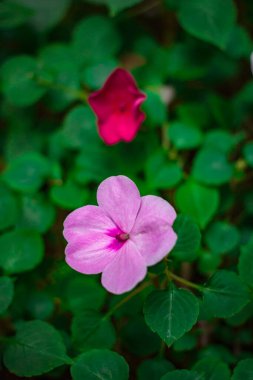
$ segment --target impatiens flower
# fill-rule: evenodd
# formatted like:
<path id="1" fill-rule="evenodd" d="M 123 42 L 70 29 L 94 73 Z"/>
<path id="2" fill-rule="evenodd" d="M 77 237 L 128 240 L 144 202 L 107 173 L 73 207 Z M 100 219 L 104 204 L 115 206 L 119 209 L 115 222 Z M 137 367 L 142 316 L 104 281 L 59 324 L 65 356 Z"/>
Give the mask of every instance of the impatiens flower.
<path id="1" fill-rule="evenodd" d="M 146 276 L 148 266 L 154 265 L 167 255 L 175 245 L 177 237 L 172 228 L 176 215 L 174 208 L 165 200 L 157 196 L 150 195 L 141 197 L 138 188 L 127 176 L 112 176 L 103 181 L 98 188 L 97 195 L 98 206 L 87 205 L 76 210 L 69 214 L 64 223 L 64 236 L 68 243 L 65 253 L 68 265 L 77 271 L 86 274 L 97 274 L 102 272 L 102 284 L 110 293 L 119 294 L 129 291 Z"/>
<path id="2" fill-rule="evenodd" d="M 94 111 L 97 117 L 97 121 L 100 135 L 106 144 L 111 145 L 123 141 L 129 142 L 133 140 L 140 126 L 145 118 L 145 114 L 140 109 L 140 105 L 142 104 L 146 97 L 137 87 L 134 79 L 129 72 L 122 68 L 118 68 L 112 72 L 101 89 L 91 94 L 88 99 L 90 105 Z"/>

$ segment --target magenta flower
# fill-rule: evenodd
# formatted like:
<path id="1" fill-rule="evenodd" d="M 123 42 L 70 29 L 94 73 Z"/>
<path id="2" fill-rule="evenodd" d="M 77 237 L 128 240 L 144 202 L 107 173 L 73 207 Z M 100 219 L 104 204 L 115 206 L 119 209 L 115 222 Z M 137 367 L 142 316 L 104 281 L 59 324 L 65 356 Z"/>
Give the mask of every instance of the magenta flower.
<path id="1" fill-rule="evenodd" d="M 119 294 L 129 291 L 146 276 L 148 266 L 154 265 L 167 255 L 175 245 L 177 237 L 172 228 L 176 215 L 174 208 L 164 199 L 152 195 L 141 197 L 138 188 L 130 179 L 124 176 L 115 176 L 108 178 L 101 183 L 97 191 L 98 206 L 85 206 L 78 209 L 69 214 L 64 223 L 64 236 L 68 243 L 65 253 L 68 265 L 77 271 L 86 274 L 97 274 L 102 272 L 102 284 L 110 293 Z"/>
<path id="2" fill-rule="evenodd" d="M 140 110 L 140 106 L 146 98 L 145 94 L 138 90 L 137 86 L 134 79 L 129 72 L 122 68 L 118 68 L 112 72 L 101 89 L 91 94 L 88 99 L 90 105 L 94 111 L 97 117 L 97 121 L 100 135 L 106 144 L 110 145 L 115 144 L 122 140 L 128 142 L 133 140 L 141 124 L 145 118 L 145 114 Z"/>

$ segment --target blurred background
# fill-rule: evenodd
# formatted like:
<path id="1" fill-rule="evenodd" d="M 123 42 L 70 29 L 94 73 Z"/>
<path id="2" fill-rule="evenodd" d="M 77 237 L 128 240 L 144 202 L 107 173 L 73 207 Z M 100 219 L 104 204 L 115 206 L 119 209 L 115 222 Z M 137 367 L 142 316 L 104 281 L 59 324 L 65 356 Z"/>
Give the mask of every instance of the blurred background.
<path id="1" fill-rule="evenodd" d="M 8 339 L 27 321 L 44 321 L 61 334 L 69 355 L 73 357 L 92 348 L 111 348 L 123 355 L 130 366 L 131 379 L 158 379 L 171 368 L 190 368 L 196 361 L 209 355 L 217 357 L 228 366 L 233 366 L 239 358 L 250 357 L 252 352 L 252 301 L 239 313 L 225 321 L 216 320 L 205 308 L 195 329 L 166 349 L 159 337 L 146 326 L 141 312 L 146 291 L 117 311 L 111 323 L 101 325 L 96 334 L 88 335 L 87 328 L 122 297 L 108 295 L 100 284 L 99 276 L 83 276 L 71 270 L 64 262 L 65 242 L 62 235 L 62 224 L 68 212 L 86 204 L 96 204 L 96 188 L 101 181 L 111 175 L 124 174 L 136 182 L 142 194 L 157 194 L 170 201 L 180 215 L 176 221 L 175 228 L 180 239 L 169 257 L 171 268 L 188 280 L 202 283 L 219 268 L 236 269 L 241 247 L 251 252 L 253 247 L 252 232 L 253 206 L 253 123 L 252 119 L 253 87 L 250 58 L 253 47 L 252 38 L 253 2 L 246 0 L 38 0 L 2 0 L 0 4 L 1 65 L 0 194 L 0 332 L 0 351 L 4 361 L 0 366 L 3 380 L 12 380 L 36 374 L 42 379 L 70 379 L 67 360 L 49 366 L 48 361 L 40 371 L 31 353 L 31 372 L 19 367 L 24 359 L 20 352 L 9 350 Z M 87 103 L 88 94 L 100 88 L 110 73 L 118 66 L 128 69 L 136 79 L 138 86 L 148 96 L 142 107 L 147 117 L 134 141 L 107 147 L 98 136 L 95 117 Z M 87 308 L 93 308 L 93 315 L 84 314 Z M 159 273 L 159 265 L 150 272 Z"/>

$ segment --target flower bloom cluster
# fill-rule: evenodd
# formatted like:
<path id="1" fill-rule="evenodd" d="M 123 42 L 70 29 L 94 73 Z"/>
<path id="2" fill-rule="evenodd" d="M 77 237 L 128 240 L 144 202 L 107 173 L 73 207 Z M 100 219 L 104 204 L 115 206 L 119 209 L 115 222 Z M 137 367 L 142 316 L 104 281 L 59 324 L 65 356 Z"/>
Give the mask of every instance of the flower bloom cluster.
<path id="1" fill-rule="evenodd" d="M 66 250 L 66 261 L 70 267 L 84 274 L 95 274 L 102 273 L 102 284 L 111 293 L 120 294 L 130 290 L 143 280 L 147 272 L 147 267 L 156 264 L 169 253 L 176 243 L 177 237 L 172 227 L 176 214 L 172 206 L 166 201 L 159 197 L 150 195 L 141 197 L 138 188 L 130 179 L 124 176 L 110 177 L 102 182 L 98 188 L 97 195 L 98 206 L 87 205 L 76 210 L 69 214 L 64 223 L 64 236 L 68 243 Z M 133 77 L 124 69 L 118 68 L 110 75 L 101 89 L 91 94 L 88 99 L 89 103 L 96 115 L 100 135 L 106 144 L 111 145 L 122 141 L 129 142 L 133 140 L 146 115 L 139 109 L 146 97 L 138 88 Z"/>
<path id="2" fill-rule="evenodd" d="M 114 176 L 106 179 L 98 186 L 97 197 L 98 206 L 87 205 L 76 210 L 69 214 L 64 223 L 64 236 L 68 243 L 65 253 L 68 265 L 77 271 L 86 274 L 95 274 L 102 273 L 102 284 L 110 293 L 119 294 L 129 291 L 146 276 L 148 266 L 156 264 L 168 254 L 175 245 L 177 237 L 172 227 L 176 214 L 172 206 L 162 198 L 150 195 L 141 197 L 137 187 L 127 176 Z"/>

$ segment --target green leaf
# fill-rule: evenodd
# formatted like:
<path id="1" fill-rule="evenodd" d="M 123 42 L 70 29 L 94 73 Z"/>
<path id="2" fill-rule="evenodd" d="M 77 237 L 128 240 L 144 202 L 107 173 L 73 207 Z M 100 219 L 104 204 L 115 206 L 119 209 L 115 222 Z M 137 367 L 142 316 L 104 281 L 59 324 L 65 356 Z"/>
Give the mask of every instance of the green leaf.
<path id="1" fill-rule="evenodd" d="M 179 104 L 176 108 L 176 112 L 177 118 L 185 124 L 190 125 L 188 124 L 195 126 L 199 129 L 200 129 L 207 126 L 208 125 L 208 121 L 210 118 L 210 112 L 206 105 L 202 102 L 198 102 L 189 100 L 188 102 L 184 102 Z"/>
<path id="2" fill-rule="evenodd" d="M 72 49 L 69 45 L 60 43 L 52 43 L 54 44 L 47 45 L 40 51 L 39 62 L 41 68 L 46 79 L 45 83 L 48 88 L 47 101 L 47 105 L 55 110 L 62 110 L 69 104 L 81 96 L 82 92 L 80 85 L 78 62 L 74 59 L 69 60 L 69 56 L 73 57 L 73 53 Z"/>
<path id="3" fill-rule="evenodd" d="M 253 288 L 253 239 L 251 239 L 246 245 L 242 246 L 238 266 L 239 274 L 241 278 L 246 284 L 252 288 Z"/>
<path id="4" fill-rule="evenodd" d="M 243 155 L 247 163 L 250 167 L 253 167 L 253 142 L 249 142 L 244 146 L 243 151 Z"/>
<path id="5" fill-rule="evenodd" d="M 187 181 L 185 184 L 181 185 L 179 189 L 176 192 L 175 198 L 178 209 L 183 213 L 187 214 L 193 218 L 197 222 L 201 228 L 204 228 L 210 221 L 216 212 L 218 208 L 219 202 L 219 194 L 217 190 L 205 187 L 196 183 L 192 181 Z"/>
<path id="6" fill-rule="evenodd" d="M 0 23 L 0 27 L 1 29 L 5 29 L 14 28 L 25 23 L 30 17 L 32 13 L 28 8 L 18 4 L 16 4 L 11 1 L 7 0 L 4 0 L 1 2 L 0 9 L 1 18 Z"/>
<path id="7" fill-rule="evenodd" d="M 64 209 L 72 210 L 83 206 L 87 201 L 89 193 L 86 188 L 80 186 L 70 178 L 62 185 L 57 185 L 53 186 L 50 190 L 50 197 L 53 203 L 60 207 Z"/>
<path id="8" fill-rule="evenodd" d="M 0 230 L 3 230 L 14 225 L 16 221 L 18 212 L 17 209 L 17 202 L 15 197 L 12 193 L 4 184 L 0 182 L 0 200 L 1 198 L 0 207 Z"/>
<path id="9" fill-rule="evenodd" d="M 220 359 L 212 358 L 208 357 L 200 360 L 194 365 L 193 370 L 203 376 L 203 379 L 208 380 L 230 380 L 230 373 L 228 365 L 219 360 Z"/>
<path id="10" fill-rule="evenodd" d="M 180 2 L 177 0 L 165 0 L 165 2 L 164 2 L 166 7 L 170 10 L 177 10 L 179 6 Z"/>
<path id="11" fill-rule="evenodd" d="M 122 329 L 121 336 L 123 344 L 127 349 L 130 352 L 138 356 L 143 356 L 143 357 L 157 353 L 159 350 L 161 345 L 161 341 L 158 335 L 151 331 L 145 322 L 144 318 L 141 316 L 132 317 L 132 319 L 128 321 L 128 322 Z"/>
<path id="12" fill-rule="evenodd" d="M 252 318 L 253 314 L 253 302 L 251 301 L 242 308 L 239 312 L 235 314 L 231 317 L 227 319 L 227 323 L 231 326 L 239 326 L 243 324 L 248 320 Z"/>
<path id="13" fill-rule="evenodd" d="M 204 142 L 204 147 L 208 149 L 215 150 L 219 150 L 225 154 L 227 154 L 233 149 L 237 142 L 237 137 L 233 135 L 227 131 L 222 129 L 215 129 L 209 131 L 205 133 Z"/>
<path id="14" fill-rule="evenodd" d="M 173 344 L 173 350 L 177 352 L 188 351 L 190 351 L 194 349 L 197 345 L 197 337 L 191 333 L 187 333 L 184 335 Z"/>
<path id="15" fill-rule="evenodd" d="M 169 371 L 173 370 L 174 368 L 173 364 L 168 361 L 168 360 L 156 358 L 154 359 L 149 359 L 142 361 L 140 365 L 137 370 L 137 380 L 150 380 L 159 379 L 165 374 Z"/>
<path id="16" fill-rule="evenodd" d="M 104 304 L 107 293 L 103 287 L 97 282 L 90 278 L 86 276 L 76 277 L 76 276 L 67 284 L 66 293 L 68 308 L 74 313 L 81 309 L 92 309 L 96 310 L 101 308 Z"/>
<path id="17" fill-rule="evenodd" d="M 113 59 L 107 59 L 101 63 L 93 64 L 85 68 L 84 69 L 81 75 L 81 80 L 83 84 L 91 88 L 92 89 L 97 89 L 103 86 L 104 83 L 108 77 L 112 72 L 118 65 L 117 61 Z"/>
<path id="18" fill-rule="evenodd" d="M 242 58 L 245 57 L 246 59 L 250 56 L 252 49 L 252 42 L 249 34 L 247 30 L 239 25 L 235 25 L 235 26 L 231 32 L 226 46 L 226 50 L 230 56 L 236 59 Z"/>
<path id="19" fill-rule="evenodd" d="M 192 1 L 184 0 L 180 0 L 178 18 L 181 25 L 186 31 L 196 37 L 213 44 L 224 50 L 236 21 L 236 9 L 232 0 L 223 0 L 222 3 L 218 0 L 190 0 Z"/>
<path id="20" fill-rule="evenodd" d="M 54 308 L 54 303 L 52 297 L 51 297 L 45 292 L 41 292 L 43 291 L 37 292 L 35 291 L 31 293 L 26 301 L 26 308 L 29 313 L 30 316 L 34 319 L 39 319 L 43 320 L 47 319 L 53 314 Z"/>
<path id="21" fill-rule="evenodd" d="M 30 228 L 35 230 L 41 233 L 45 233 L 52 225 L 55 219 L 55 210 L 52 204 L 48 202 L 42 194 L 38 194 L 31 196 L 27 195 L 21 196 L 21 213 L 19 217 L 17 222 L 17 226 L 21 228 Z"/>
<path id="22" fill-rule="evenodd" d="M 215 254 L 212 252 L 206 251 L 204 250 L 200 251 L 198 262 L 198 267 L 200 272 L 206 274 L 211 274 L 215 271 L 217 270 L 217 269 L 220 265 L 222 261 L 221 255 L 217 254 Z"/>
<path id="23" fill-rule="evenodd" d="M 252 380 L 253 376 L 253 359 L 246 359 L 239 361 L 239 362 L 235 368 L 233 373 L 232 380 Z"/>
<path id="24" fill-rule="evenodd" d="M 180 43 L 172 44 L 167 51 L 167 58 L 165 55 L 161 61 L 161 65 L 165 66 L 167 76 L 165 78 L 169 77 L 174 79 L 172 80 L 177 80 L 185 82 L 186 81 L 202 78 L 205 74 L 207 68 L 200 64 L 196 57 L 192 51 L 192 49 L 188 44 Z M 170 62 L 169 65 L 164 65 L 164 62 Z M 195 123 L 191 125 L 196 125 Z"/>
<path id="25" fill-rule="evenodd" d="M 193 169 L 192 173 L 194 178 L 204 184 L 209 185 L 221 185 L 228 182 L 231 178 L 233 174 L 233 168 L 231 164 L 227 160 L 226 156 L 221 151 L 210 149 L 204 149 L 199 151 L 195 157 L 193 165 Z"/>
<path id="26" fill-rule="evenodd" d="M 77 106 L 71 110 L 64 119 L 63 124 L 63 128 L 61 132 L 62 137 L 64 145 L 68 148 L 79 149 L 83 148 L 88 145 L 93 145 L 100 141 L 95 123 L 95 118 L 92 112 L 88 107 L 84 106 Z"/>
<path id="27" fill-rule="evenodd" d="M 213 275 L 209 280 L 205 286 L 203 290 L 203 307 L 208 309 L 213 316 L 223 318 L 227 318 L 238 312 L 240 310 L 249 302 L 249 295 L 246 287 L 240 279 L 238 275 L 233 272 L 225 270 L 220 270 Z"/>
<path id="28" fill-rule="evenodd" d="M 144 103 L 143 104 L 142 108 L 146 115 L 146 119 L 145 123 L 146 123 L 152 127 L 162 126 L 161 125 L 166 122 L 167 118 L 167 109 L 166 105 L 162 100 L 158 93 L 149 90 L 145 90 L 145 93 L 147 97 Z"/>
<path id="29" fill-rule="evenodd" d="M 237 361 L 236 360 L 234 356 L 231 352 L 226 346 L 217 344 L 209 344 L 209 345 L 202 349 L 199 353 L 199 357 L 202 358 L 215 358 L 221 361 L 228 363 L 229 365 L 233 364 Z"/>
<path id="30" fill-rule="evenodd" d="M 107 6 L 110 10 L 112 16 L 113 16 L 123 10 L 131 7 L 142 2 L 144 0 L 121 0 L 120 2 L 117 0 L 85 0 L 88 1 L 90 3 L 99 4 L 103 4 Z"/>
<path id="31" fill-rule="evenodd" d="M 144 314 L 147 325 L 148 324 L 152 331 L 157 332 L 164 341 L 169 346 L 193 327 L 197 320 L 199 311 L 199 303 L 196 297 L 190 292 L 184 289 L 178 289 L 172 284 L 169 290 L 163 291 L 155 291 L 150 294 L 147 299 L 144 306 Z"/>
<path id="32" fill-rule="evenodd" d="M 113 24 L 111 20 L 101 15 L 94 15 L 86 18 L 80 21 L 75 27 L 73 33 L 73 46 L 75 55 L 79 62 L 81 64 L 100 63 L 105 59 L 113 57 L 118 51 L 120 47 L 120 42 L 119 35 Z"/>
<path id="33" fill-rule="evenodd" d="M 64 364 L 69 364 L 71 361 L 66 354 L 66 350 L 62 340 L 61 336 L 55 328 L 47 323 L 42 321 L 30 321 L 19 324 L 15 338 L 16 339 L 5 348 L 3 360 L 5 365 L 10 371 L 18 376 L 36 376 L 48 372 L 53 369 Z"/>
<path id="34" fill-rule="evenodd" d="M 201 238 L 201 234 L 199 228 L 190 217 L 181 214 L 177 216 L 176 220 L 173 225 L 173 229 L 174 229 L 177 235 L 177 240 L 176 244 L 171 253 L 172 257 L 177 259 L 181 261 L 187 261 L 191 262 L 197 258 L 200 245 Z"/>
<path id="35" fill-rule="evenodd" d="M 191 124 L 187 124 L 184 122 L 179 121 L 175 121 L 171 123 L 170 124 L 168 130 L 168 137 L 178 150 L 192 149 L 197 147 L 201 144 L 203 136 L 201 130 Z"/>
<path id="36" fill-rule="evenodd" d="M 115 171 L 115 160 L 112 160 L 107 151 L 105 147 L 97 147 L 87 146 L 84 151 L 80 153 L 77 157 L 76 161 L 75 174 L 75 178 L 78 183 L 86 184 L 90 181 L 100 181 L 104 179 L 108 176 L 116 174 Z"/>
<path id="37" fill-rule="evenodd" d="M 12 0 L 12 2 L 25 6 L 32 12 L 32 16 L 30 20 L 32 24 L 38 31 L 42 32 L 47 30 L 51 28 L 61 20 L 66 12 L 70 4 L 70 0 L 53 0 L 55 1 L 47 0 L 35 0 L 37 1 L 29 0 Z"/>
<path id="38" fill-rule="evenodd" d="M 9 306 L 13 298 L 14 293 L 14 289 L 13 282 L 9 277 L 0 277 L 0 314 L 4 313 Z"/>
<path id="39" fill-rule="evenodd" d="M 37 67 L 37 62 L 33 58 L 28 56 L 23 55 L 11 58 L 2 65 L 0 73 L 2 81 L 2 89 L 8 101 L 14 105 L 23 107 L 31 105 L 36 102 L 42 97 L 46 90 L 42 87 L 38 85 L 36 81 Z"/>
<path id="40" fill-rule="evenodd" d="M 217 221 L 210 225 L 206 233 L 205 238 L 206 243 L 209 248 L 212 252 L 223 254 L 228 252 L 234 249 L 239 244 L 240 236 L 237 228 L 227 222 Z"/>
<path id="41" fill-rule="evenodd" d="M 46 158 L 38 153 L 33 152 L 29 152 L 22 155 L 14 159 L 7 167 L 3 174 L 3 180 L 14 190 L 24 193 L 33 193 L 37 191 L 43 184 L 45 180 L 49 173 L 49 164 Z"/>
<path id="42" fill-rule="evenodd" d="M 175 187 L 181 180 L 183 176 L 182 170 L 178 164 L 173 162 L 168 162 L 163 152 L 159 151 L 154 154 L 150 156 L 147 162 L 146 167 L 146 171 L 148 183 L 151 189 L 166 189 Z"/>
<path id="43" fill-rule="evenodd" d="M 27 230 L 20 229 L 6 233 L 0 236 L 0 266 L 5 271 L 10 274 L 22 272 L 33 269 L 41 262 L 44 252 L 43 240 L 37 231 Z"/>
<path id="44" fill-rule="evenodd" d="M 168 373 L 163 376 L 162 376 L 160 380 L 205 380 L 205 378 L 201 375 L 194 371 L 184 370 L 176 370 Z"/>
<path id="45" fill-rule="evenodd" d="M 245 210 L 249 215 L 253 215 L 253 192 L 249 192 L 251 193 L 245 194 L 244 204 Z"/>
<path id="46" fill-rule="evenodd" d="M 84 310 L 82 311 L 77 311 L 73 319 L 71 327 L 72 334 L 72 338 L 74 343 L 74 347 L 81 351 L 93 348 L 112 348 L 116 340 L 116 336 L 114 328 L 112 324 L 109 320 L 103 318 L 99 312 L 95 310 Z"/>
<path id="47" fill-rule="evenodd" d="M 128 380 L 129 373 L 129 369 L 128 365 L 123 357 L 116 353 L 108 350 L 92 350 L 79 356 L 71 368 L 71 374 L 74 380 L 115 380 Z"/>

